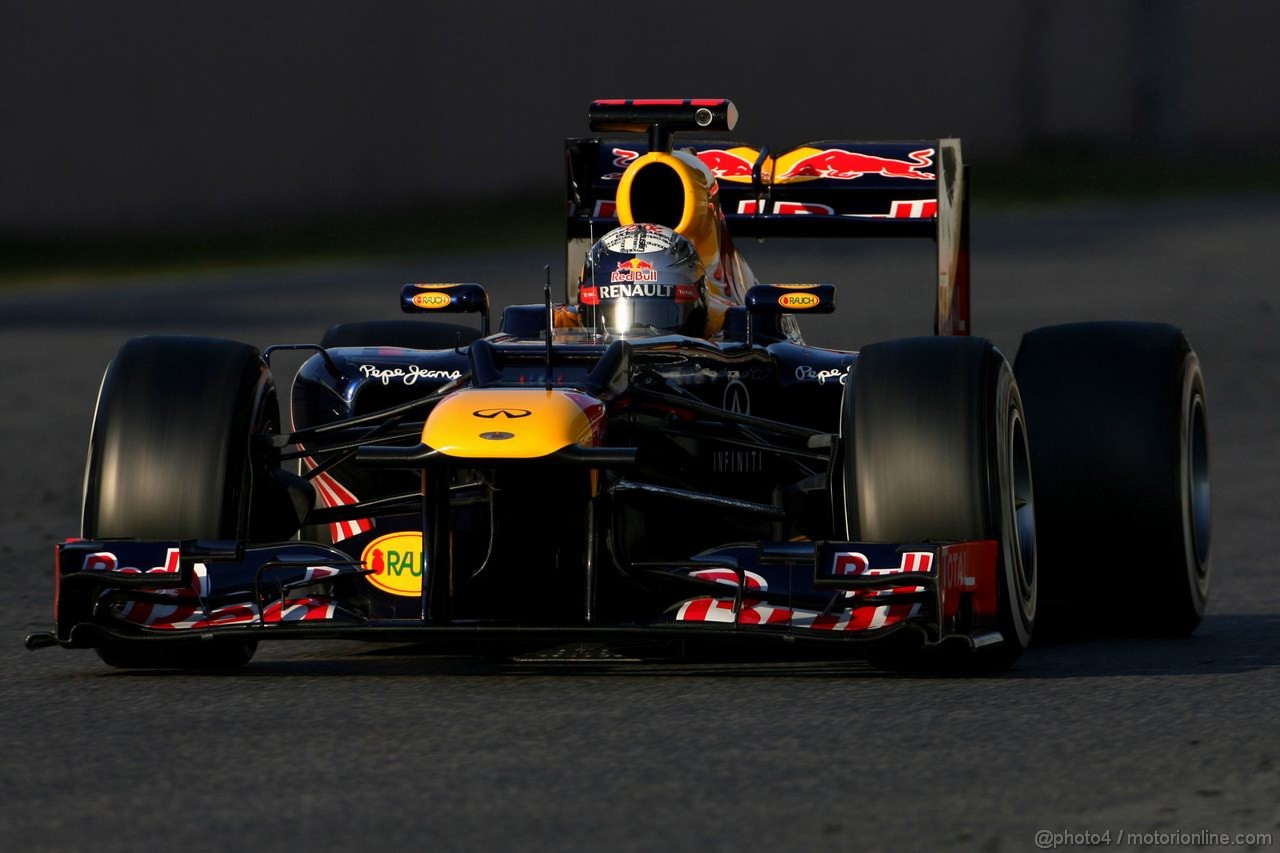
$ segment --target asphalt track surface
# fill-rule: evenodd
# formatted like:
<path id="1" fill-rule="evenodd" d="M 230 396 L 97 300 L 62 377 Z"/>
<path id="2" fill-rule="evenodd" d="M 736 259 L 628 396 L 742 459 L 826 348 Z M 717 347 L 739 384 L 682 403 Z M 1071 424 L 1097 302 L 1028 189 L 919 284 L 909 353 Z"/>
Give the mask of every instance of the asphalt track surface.
<path id="1" fill-rule="evenodd" d="M 432 257 L 415 263 L 182 274 L 135 281 L 69 281 L 0 290 L 0 430 L 4 443 L 0 531 L 0 848 L 7 850 L 652 850 L 1032 850 L 1039 831 L 1103 834 L 1122 832 L 1280 833 L 1280 671 L 1280 596 L 1274 567 L 1280 500 L 1280 331 L 1275 266 L 1277 198 L 998 212 L 979 217 L 974 226 L 974 327 L 1013 355 L 1022 331 L 1041 324 L 1088 319 L 1152 319 L 1180 324 L 1199 351 L 1208 382 L 1214 495 L 1213 584 L 1209 615 L 1194 638 L 1176 641 L 1089 639 L 1037 646 L 1007 675 L 951 679 L 890 676 L 854 663 L 529 664 L 429 658 L 392 647 L 315 643 L 264 645 L 252 666 L 235 675 L 145 674 L 109 670 L 91 652 L 25 651 L 21 637 L 50 623 L 50 546 L 77 531 L 84 450 L 100 373 L 119 344 L 132 335 L 161 332 L 212 334 L 258 343 L 314 341 L 334 319 L 395 318 L 399 283 L 411 280 L 478 280 L 490 286 L 494 303 L 537 300 L 543 262 L 564 269 L 559 249 Z M 845 347 L 930 329 L 931 249 L 904 244 L 744 246 L 765 280 L 829 280 L 839 285 L 840 313 L 811 326 L 810 342 Z M 1079 559 L 1105 545 L 1080 530 Z"/>

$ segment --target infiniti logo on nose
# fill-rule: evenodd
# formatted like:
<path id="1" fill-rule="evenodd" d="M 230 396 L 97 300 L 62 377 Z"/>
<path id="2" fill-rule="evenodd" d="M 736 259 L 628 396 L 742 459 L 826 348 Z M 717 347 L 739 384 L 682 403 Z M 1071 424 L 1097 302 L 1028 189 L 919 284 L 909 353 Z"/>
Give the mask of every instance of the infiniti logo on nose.
<path id="1" fill-rule="evenodd" d="M 491 408 L 473 411 L 473 415 L 481 418 L 492 419 L 501 416 L 510 419 L 524 418 L 532 414 L 530 410 L 510 408 Z"/>

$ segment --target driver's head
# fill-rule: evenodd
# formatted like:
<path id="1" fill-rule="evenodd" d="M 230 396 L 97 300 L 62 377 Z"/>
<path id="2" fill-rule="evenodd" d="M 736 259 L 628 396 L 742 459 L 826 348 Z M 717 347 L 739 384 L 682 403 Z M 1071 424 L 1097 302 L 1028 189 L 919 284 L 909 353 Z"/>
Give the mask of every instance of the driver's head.
<path id="1" fill-rule="evenodd" d="M 583 326 L 612 336 L 637 336 L 661 334 L 702 335 L 706 321 L 704 268 L 692 243 L 668 227 L 648 224 L 633 224 L 614 229 L 596 242 L 590 251 L 581 276 L 578 295 L 579 311 Z"/>

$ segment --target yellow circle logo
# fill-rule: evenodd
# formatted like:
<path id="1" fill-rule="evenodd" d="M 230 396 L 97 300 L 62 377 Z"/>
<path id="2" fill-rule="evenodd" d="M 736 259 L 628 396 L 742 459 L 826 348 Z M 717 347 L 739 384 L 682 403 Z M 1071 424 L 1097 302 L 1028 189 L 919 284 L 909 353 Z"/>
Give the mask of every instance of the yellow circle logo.
<path id="1" fill-rule="evenodd" d="M 422 293 L 413 295 L 412 302 L 416 307 L 428 309 L 438 309 L 446 307 L 450 305 L 452 301 L 451 297 L 446 294 L 440 293 Z"/>
<path id="2" fill-rule="evenodd" d="M 793 293 L 781 295 L 778 299 L 779 306 L 791 310 L 805 310 L 817 307 L 820 303 L 820 299 L 816 294 L 806 293 Z"/>
<path id="3" fill-rule="evenodd" d="M 416 597 L 421 596 L 423 573 L 423 537 L 421 533 L 402 531 L 379 536 L 364 549 L 361 558 L 366 568 L 373 573 L 365 576 L 369 582 L 383 591 L 399 596 Z"/>

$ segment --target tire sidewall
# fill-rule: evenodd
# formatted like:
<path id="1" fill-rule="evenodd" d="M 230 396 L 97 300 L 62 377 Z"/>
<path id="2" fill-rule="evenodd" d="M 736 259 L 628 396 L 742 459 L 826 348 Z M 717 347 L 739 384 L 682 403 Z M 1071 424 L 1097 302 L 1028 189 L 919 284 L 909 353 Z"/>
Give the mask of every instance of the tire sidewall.
<path id="1" fill-rule="evenodd" d="M 990 431 L 992 443 L 988 468 L 997 475 L 989 496 L 991 524 L 999 543 L 998 583 L 999 587 L 1001 632 L 1006 643 L 1025 649 L 1029 646 L 1034 630 L 1038 593 L 1034 524 L 1029 531 L 1019 530 L 1016 505 L 1015 480 L 1021 464 L 1030 488 L 1030 463 L 1027 454 L 1025 419 L 1019 391 L 1011 369 L 999 351 L 993 348 L 995 399 L 989 409 L 996 421 Z M 1024 454 L 1021 462 L 1015 459 L 1016 454 Z"/>
<path id="2" fill-rule="evenodd" d="M 1210 530 L 1208 496 L 1208 436 L 1204 382 L 1196 353 L 1188 348 L 1183 356 L 1180 371 L 1181 378 L 1178 470 L 1187 592 L 1184 600 L 1191 611 L 1187 616 L 1197 622 L 1202 618 L 1209 593 L 1209 540 Z M 1196 491 L 1202 473 L 1204 494 L 1198 497 Z M 1203 471 L 1196 470 L 1202 464 Z"/>

